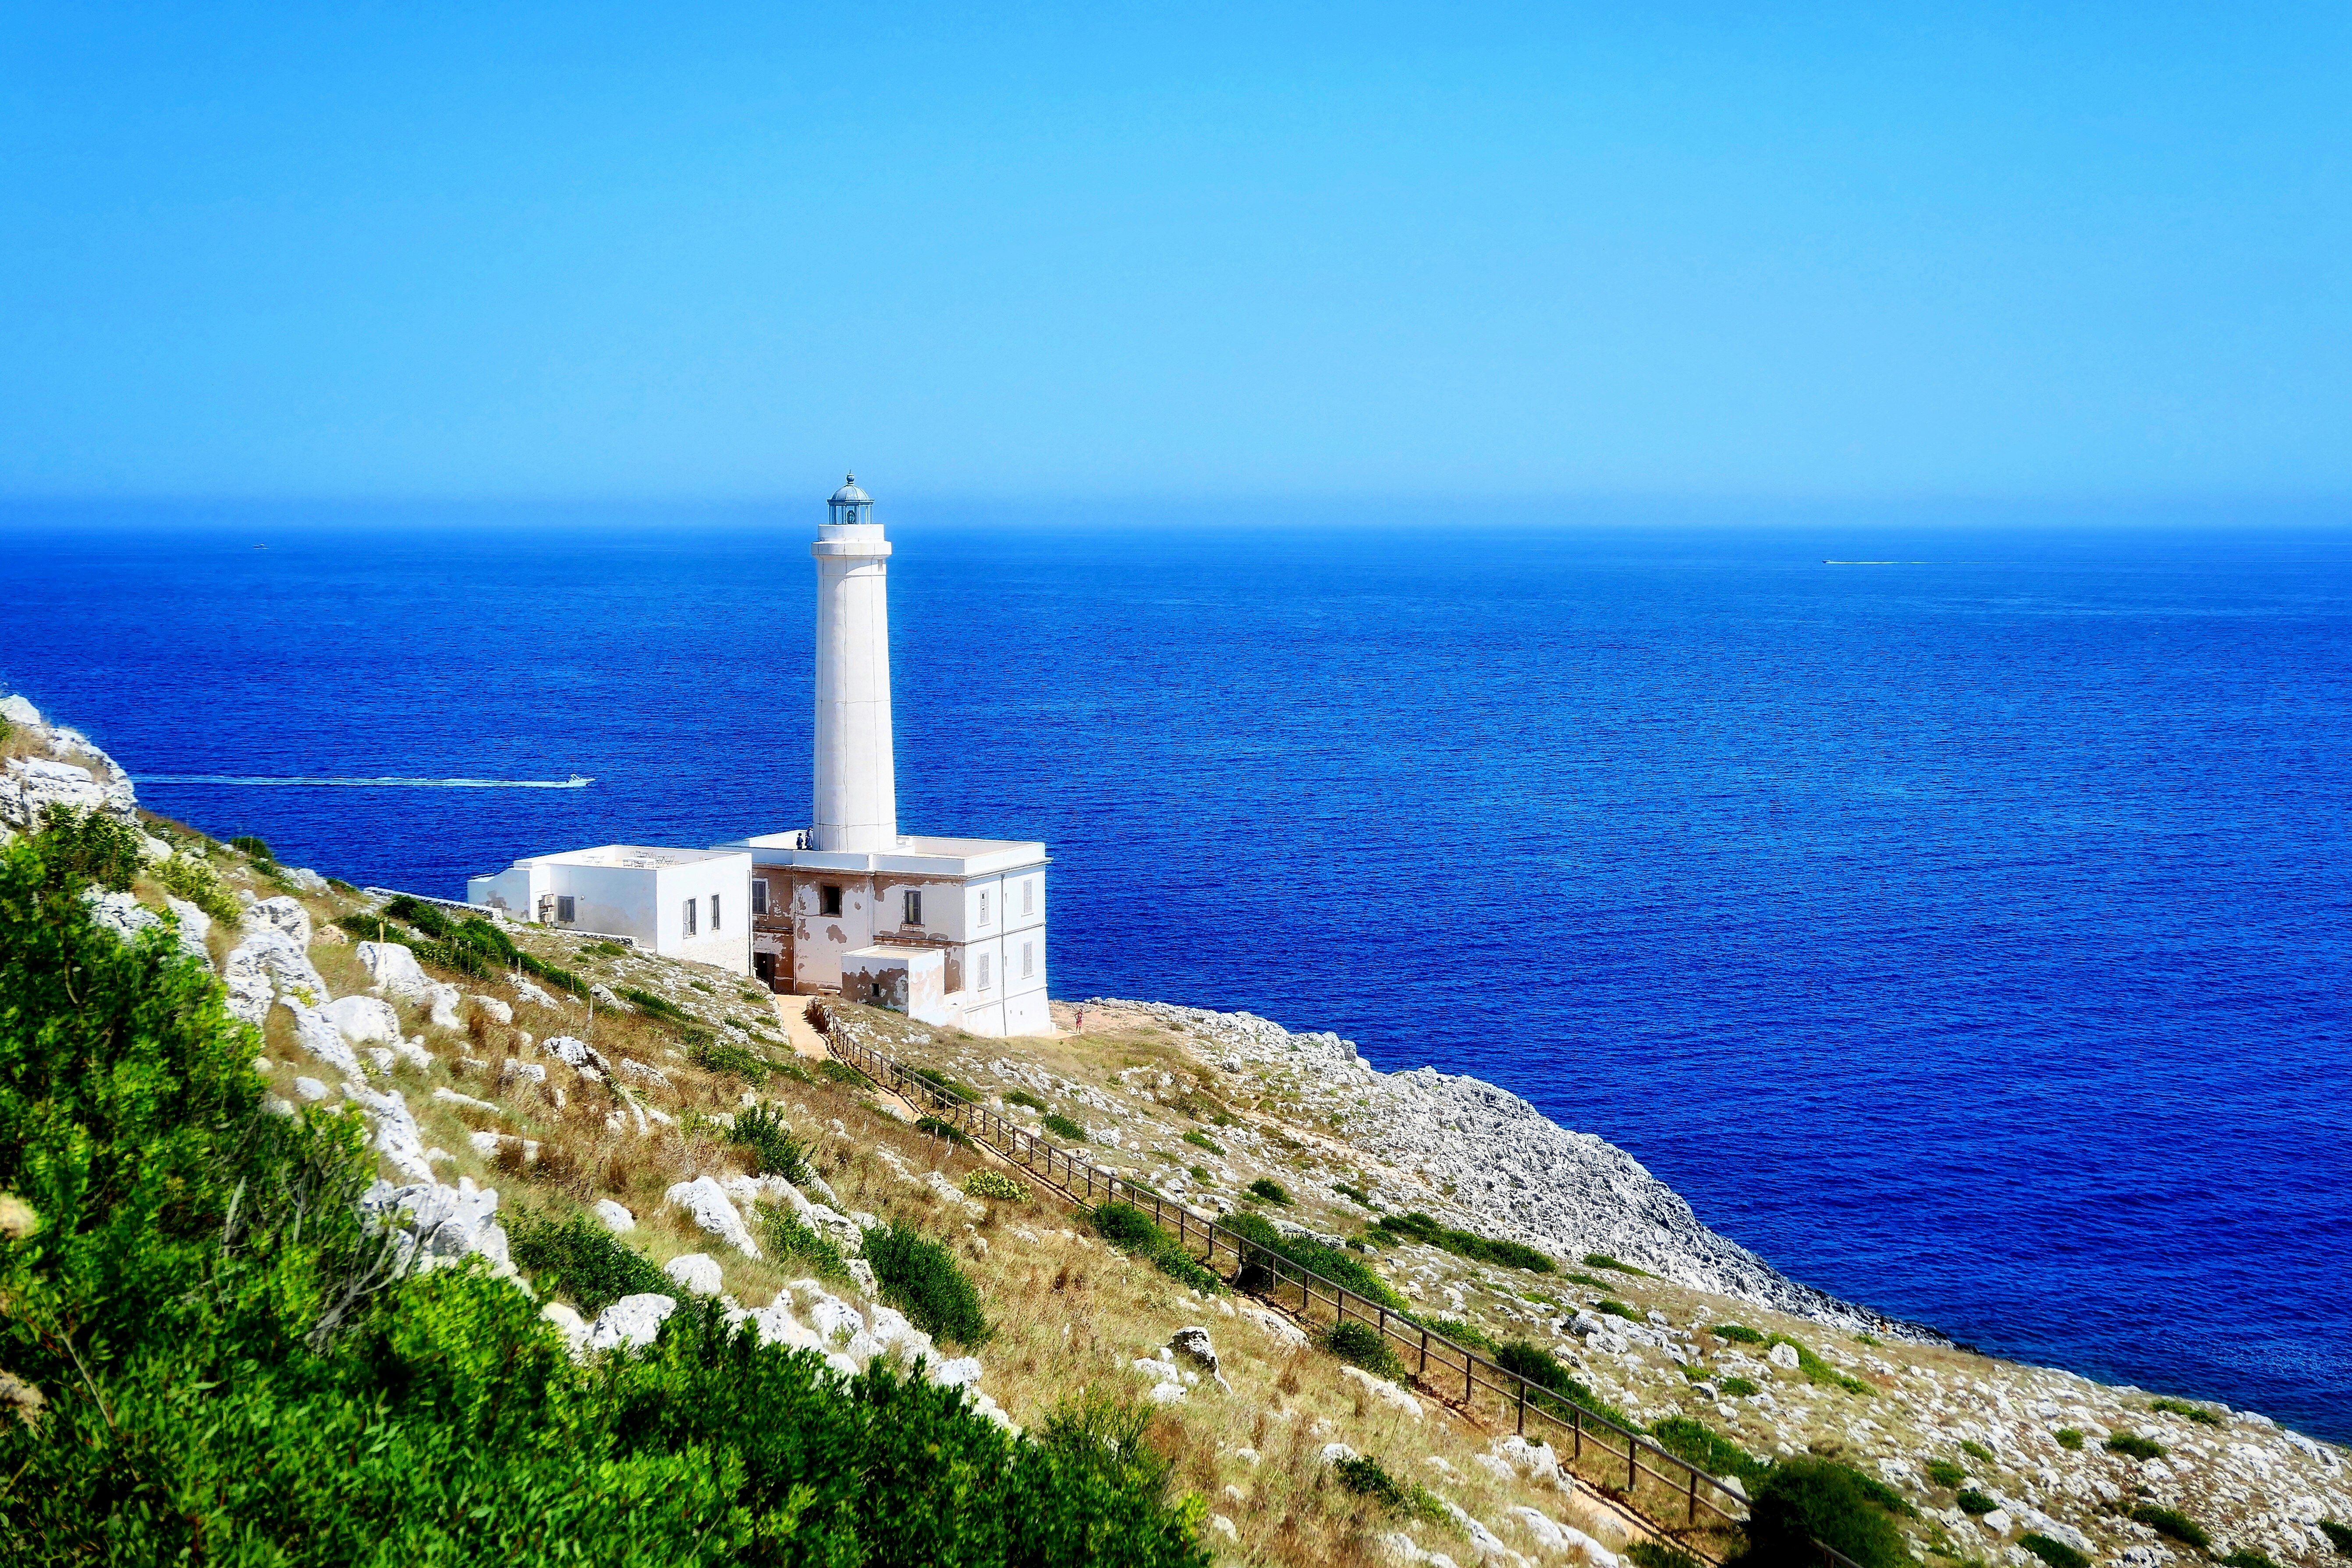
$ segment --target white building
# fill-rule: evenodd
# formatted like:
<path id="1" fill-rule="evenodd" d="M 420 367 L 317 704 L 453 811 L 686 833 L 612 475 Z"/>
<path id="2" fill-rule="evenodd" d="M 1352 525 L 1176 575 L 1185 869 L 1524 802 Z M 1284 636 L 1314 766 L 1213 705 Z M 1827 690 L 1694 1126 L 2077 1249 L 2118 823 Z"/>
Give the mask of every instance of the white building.
<path id="1" fill-rule="evenodd" d="M 897 830 L 886 578 L 891 548 L 854 477 L 832 497 L 816 542 L 817 604 L 813 826 L 718 846 L 750 857 L 753 971 L 778 992 L 832 992 L 898 1008 L 921 1020 L 992 1037 L 1047 1033 L 1045 845 L 1039 842 L 903 836 Z"/>
<path id="2" fill-rule="evenodd" d="M 667 956 L 719 966 L 737 974 L 750 974 L 753 921 L 747 894 L 752 858 L 742 850 L 715 850 L 612 845 L 518 860 L 505 872 L 467 879 L 467 901 L 502 909 L 518 921 L 629 938 L 638 946 Z"/>

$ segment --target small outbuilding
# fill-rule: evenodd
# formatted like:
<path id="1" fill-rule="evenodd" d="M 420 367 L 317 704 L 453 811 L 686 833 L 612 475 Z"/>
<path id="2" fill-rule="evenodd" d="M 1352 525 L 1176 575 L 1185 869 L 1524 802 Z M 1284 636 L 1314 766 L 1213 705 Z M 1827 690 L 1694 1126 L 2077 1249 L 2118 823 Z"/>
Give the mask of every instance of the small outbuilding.
<path id="1" fill-rule="evenodd" d="M 500 909 L 518 921 L 598 934 L 627 937 L 636 946 L 665 956 L 709 964 L 738 974 L 750 975 L 752 921 L 746 902 L 752 859 L 747 851 L 610 845 L 519 859 L 502 873 L 468 879 L 467 901 Z"/>

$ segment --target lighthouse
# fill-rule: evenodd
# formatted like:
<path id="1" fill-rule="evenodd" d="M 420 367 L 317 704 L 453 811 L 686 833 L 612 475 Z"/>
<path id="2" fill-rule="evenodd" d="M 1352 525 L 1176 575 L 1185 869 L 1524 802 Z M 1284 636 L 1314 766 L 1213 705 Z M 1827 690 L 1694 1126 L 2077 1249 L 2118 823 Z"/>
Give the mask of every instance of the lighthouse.
<path id="1" fill-rule="evenodd" d="M 751 963 L 755 975 L 778 993 L 836 994 L 986 1037 L 1050 1034 L 1045 955 L 1046 845 L 1037 841 L 901 834 L 898 824 L 887 574 L 892 551 L 871 497 L 852 476 L 830 496 L 811 552 L 815 565 L 813 787 L 808 825 L 713 847 L 751 854 Z"/>
<path id="2" fill-rule="evenodd" d="M 827 501 L 828 515 L 810 550 L 816 563 L 817 593 L 813 818 L 809 848 L 828 851 L 895 851 L 898 843 L 887 597 L 889 543 L 873 515 L 873 499 L 856 485 L 854 472 Z"/>

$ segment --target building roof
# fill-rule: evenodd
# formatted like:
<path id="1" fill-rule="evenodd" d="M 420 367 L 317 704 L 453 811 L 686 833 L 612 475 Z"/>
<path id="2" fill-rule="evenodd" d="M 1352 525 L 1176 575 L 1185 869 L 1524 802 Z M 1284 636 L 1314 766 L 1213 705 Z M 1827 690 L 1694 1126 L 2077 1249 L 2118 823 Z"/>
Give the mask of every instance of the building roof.
<path id="1" fill-rule="evenodd" d="M 846 476 L 845 484 L 829 498 L 834 503 L 861 502 L 870 502 L 873 499 L 855 483 L 854 471 Z"/>
<path id="2" fill-rule="evenodd" d="M 652 869 L 729 858 L 744 851 L 654 847 L 615 844 L 572 851 L 526 858 L 515 864 L 562 864 Z"/>

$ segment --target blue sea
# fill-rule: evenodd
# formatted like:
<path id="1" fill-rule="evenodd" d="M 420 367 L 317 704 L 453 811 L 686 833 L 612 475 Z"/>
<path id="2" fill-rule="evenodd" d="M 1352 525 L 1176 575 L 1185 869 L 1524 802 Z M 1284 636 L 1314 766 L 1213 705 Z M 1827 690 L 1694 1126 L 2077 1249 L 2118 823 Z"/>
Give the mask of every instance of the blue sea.
<path id="1" fill-rule="evenodd" d="M 1045 838 L 1055 855 L 1054 989 L 1239 1008 L 1354 1037 L 1378 1065 L 1475 1072 L 1630 1150 L 1717 1226 L 1801 1279 L 1994 1352 L 2258 1410 L 2352 1440 L 2352 516 L 1974 509 L 1355 507 L 890 505 L 901 825 L 910 831 Z M 620 839 L 693 845 L 803 824 L 809 784 L 813 503 L 792 508 L 19 504 L 0 512 L 0 681 L 92 734 L 136 773 L 595 778 L 572 792 L 149 785 L 149 805 L 346 879 L 446 894 L 519 855 Z"/>

